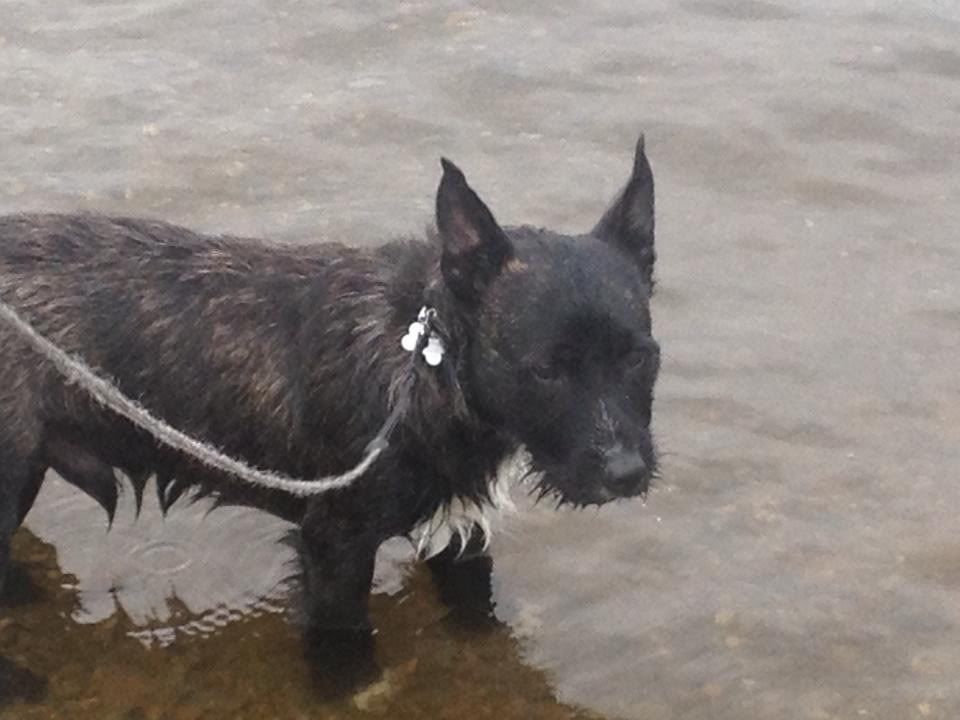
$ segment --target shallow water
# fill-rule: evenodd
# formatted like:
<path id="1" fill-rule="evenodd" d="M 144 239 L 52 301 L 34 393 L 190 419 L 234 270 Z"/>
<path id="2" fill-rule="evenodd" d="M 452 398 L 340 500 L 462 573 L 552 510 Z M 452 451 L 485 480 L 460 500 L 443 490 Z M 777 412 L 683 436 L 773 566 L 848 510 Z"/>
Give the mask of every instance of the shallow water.
<path id="1" fill-rule="evenodd" d="M 293 625 L 285 618 L 288 551 L 276 541 L 286 526 L 254 513 L 179 506 L 165 522 L 153 505 L 136 525 L 127 501 L 111 534 L 94 503 L 56 481 L 49 482 L 16 545 L 36 592 L 0 617 L 0 653 L 48 680 L 32 701 L 0 706 L 0 718 L 455 717 L 772 718 L 957 718 L 960 712 L 960 545 L 958 541 L 960 406 L 955 357 L 960 347 L 960 269 L 957 149 L 960 144 L 960 12 L 947 1 L 803 3 L 721 0 L 678 2 L 354 3 L 152 0 L 145 2 L 2 3 L 0 17 L 0 210 L 89 209 L 161 217 L 207 230 L 369 243 L 428 223 L 441 153 L 458 161 L 501 219 L 577 231 L 591 226 L 628 171 L 635 134 L 643 128 L 658 183 L 659 288 L 654 317 L 665 355 L 654 420 L 665 452 L 663 480 L 647 501 L 578 513 L 524 507 L 494 544 L 499 627 L 484 633 L 457 630 L 402 544 L 384 552 L 373 610 L 385 680 L 357 697 L 326 706 L 313 696 Z"/>

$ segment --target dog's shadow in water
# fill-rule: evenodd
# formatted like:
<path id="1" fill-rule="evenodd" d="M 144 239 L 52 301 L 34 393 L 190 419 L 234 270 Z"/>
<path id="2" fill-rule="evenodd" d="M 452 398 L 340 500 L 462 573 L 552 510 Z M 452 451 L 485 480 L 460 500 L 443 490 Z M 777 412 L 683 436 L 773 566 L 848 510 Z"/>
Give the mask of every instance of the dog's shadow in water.
<path id="1" fill-rule="evenodd" d="M 446 566 L 400 562 L 396 586 L 372 596 L 372 618 L 378 630 L 374 637 L 345 635 L 318 654 L 315 646 L 303 656 L 304 644 L 297 626 L 283 614 L 270 613 L 230 623 L 210 635 L 178 638 L 172 647 L 147 649 L 129 634 L 143 629 L 122 611 L 94 624 L 78 624 L 71 618 L 79 606 L 75 578 L 68 582 L 58 569 L 54 549 L 22 530 L 14 542 L 14 556 L 20 570 L 12 583 L 14 607 L 0 607 L 0 717 L 23 719 L 69 716 L 76 719 L 137 716 L 176 706 L 199 712 L 215 703 L 223 717 L 235 712 L 245 717 L 349 716 L 357 712 L 384 714 L 396 720 L 476 714 L 477 709 L 495 711 L 509 695 L 512 716 L 544 720 L 590 716 L 557 701 L 546 673 L 525 663 L 519 641 L 492 613 L 489 560 L 476 557 Z"/>

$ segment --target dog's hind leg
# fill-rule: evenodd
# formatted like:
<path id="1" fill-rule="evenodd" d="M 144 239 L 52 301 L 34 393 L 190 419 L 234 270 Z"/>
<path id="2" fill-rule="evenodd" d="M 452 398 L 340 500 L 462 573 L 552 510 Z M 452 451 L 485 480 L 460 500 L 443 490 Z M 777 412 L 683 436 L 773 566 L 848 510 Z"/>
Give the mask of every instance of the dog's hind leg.
<path id="1" fill-rule="evenodd" d="M 30 509 L 39 491 L 46 469 L 43 464 L 31 458 L 18 457 L 12 452 L 0 450 L 0 596 L 2 596 L 8 568 L 10 563 L 10 542 L 15 531 L 20 525 Z"/>
<path id="2" fill-rule="evenodd" d="M 36 500 L 44 480 L 46 468 L 41 466 L 34 469 L 28 476 L 27 483 L 21 493 L 18 513 L 17 526 L 22 525 L 25 519 L 32 508 Z"/>
<path id="3" fill-rule="evenodd" d="M 36 361 L 32 355 L 20 353 L 20 341 L 10 336 L 6 328 L 0 328 L 0 598 L 5 596 L 5 588 L 10 562 L 10 543 L 13 535 L 29 511 L 36 497 L 46 469 L 42 459 L 44 425 L 37 413 L 40 406 L 35 375 Z"/>

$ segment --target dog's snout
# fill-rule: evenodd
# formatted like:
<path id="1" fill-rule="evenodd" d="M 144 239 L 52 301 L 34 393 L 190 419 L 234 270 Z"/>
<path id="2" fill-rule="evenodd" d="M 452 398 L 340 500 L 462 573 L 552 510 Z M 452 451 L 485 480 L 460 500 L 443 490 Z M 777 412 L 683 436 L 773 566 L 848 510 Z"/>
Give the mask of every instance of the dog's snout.
<path id="1" fill-rule="evenodd" d="M 626 496 L 645 493 L 649 483 L 649 476 L 647 464 L 639 452 L 618 447 L 605 452 L 606 468 L 606 486 L 617 495 Z"/>
<path id="2" fill-rule="evenodd" d="M 642 472 L 646 470 L 646 464 L 639 452 L 629 450 L 619 447 L 605 452 L 605 457 L 608 473 L 612 476 L 617 477 L 631 475 Z"/>

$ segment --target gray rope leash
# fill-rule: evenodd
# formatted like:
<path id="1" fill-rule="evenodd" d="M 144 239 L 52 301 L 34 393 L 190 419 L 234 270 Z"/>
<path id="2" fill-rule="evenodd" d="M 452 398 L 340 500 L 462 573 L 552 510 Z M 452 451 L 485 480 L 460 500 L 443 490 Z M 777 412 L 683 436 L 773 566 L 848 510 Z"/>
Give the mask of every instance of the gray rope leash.
<path id="1" fill-rule="evenodd" d="M 421 311 L 424 327 L 417 340 L 408 371 L 399 389 L 395 405 L 380 431 L 367 446 L 360 462 L 346 473 L 309 480 L 296 479 L 284 474 L 256 468 L 229 456 L 210 444 L 194 439 L 151 414 L 145 407 L 123 394 L 114 384 L 99 376 L 81 359 L 68 353 L 42 335 L 8 304 L 0 301 L 0 317 L 14 327 L 35 350 L 50 361 L 64 377 L 67 383 L 77 385 L 88 393 L 100 404 L 148 432 L 158 441 L 197 460 L 210 468 L 224 472 L 256 487 L 279 491 L 298 497 L 309 497 L 348 487 L 364 475 L 389 445 L 388 438 L 398 424 L 409 403 L 409 395 L 413 388 L 413 369 L 416 358 L 436 336 L 431 330 L 433 315 L 427 316 Z"/>

